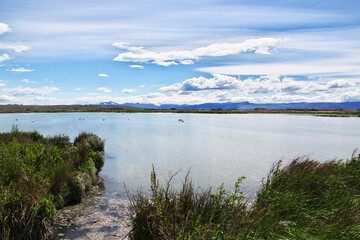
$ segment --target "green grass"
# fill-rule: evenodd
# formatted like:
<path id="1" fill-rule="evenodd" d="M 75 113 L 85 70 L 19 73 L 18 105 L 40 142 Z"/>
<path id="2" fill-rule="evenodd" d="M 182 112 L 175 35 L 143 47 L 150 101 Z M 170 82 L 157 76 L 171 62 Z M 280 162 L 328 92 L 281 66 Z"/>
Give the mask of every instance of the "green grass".
<path id="1" fill-rule="evenodd" d="M 181 190 L 175 191 L 170 187 L 173 177 L 161 188 L 154 169 L 151 175 L 151 192 L 150 196 L 139 193 L 135 196 L 129 196 L 132 210 L 132 229 L 129 235 L 131 239 L 360 239 L 360 158 L 354 154 L 349 161 L 331 161 L 322 163 L 309 159 L 295 159 L 285 167 L 281 167 L 281 162 L 277 163 L 270 172 L 268 177 L 264 180 L 256 198 L 251 201 L 246 200 L 240 189 L 242 178 L 235 184 L 234 192 L 229 193 L 221 186 L 215 191 L 209 190 L 202 192 L 196 191 L 187 174 Z"/>
<path id="2" fill-rule="evenodd" d="M 75 143 L 71 143 L 68 136 L 60 135 L 52 137 L 45 137 L 35 131 L 31 132 L 20 132 L 15 125 L 10 133 L 0 133 L 0 239 L 43 239 L 51 236 L 51 227 L 50 223 L 57 210 L 67 204 L 73 204 L 79 202 L 85 191 L 93 184 L 97 182 L 97 174 L 101 169 L 103 161 L 104 142 L 95 135 L 83 133 Z"/>

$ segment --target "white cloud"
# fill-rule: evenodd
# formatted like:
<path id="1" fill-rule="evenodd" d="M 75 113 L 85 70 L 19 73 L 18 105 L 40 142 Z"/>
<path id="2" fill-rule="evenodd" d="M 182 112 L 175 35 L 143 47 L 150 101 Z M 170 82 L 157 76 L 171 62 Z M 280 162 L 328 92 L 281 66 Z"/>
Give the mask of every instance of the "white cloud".
<path id="1" fill-rule="evenodd" d="M 0 81 L 0 87 L 5 87 L 7 85 L 5 83 L 1 83 Z"/>
<path id="2" fill-rule="evenodd" d="M 357 84 L 352 81 L 340 79 L 330 81 L 326 83 L 322 83 L 311 81 L 304 81 L 286 77 L 275 76 L 275 75 L 262 76 L 255 78 L 249 78 L 242 80 L 239 78 L 231 76 L 219 74 L 213 74 L 213 77 L 209 78 L 202 77 L 191 78 L 179 83 L 168 86 L 161 87 L 159 90 L 165 92 L 169 92 L 183 94 L 188 94 L 192 92 L 199 92 L 221 90 L 226 90 L 234 92 L 243 96 L 246 96 L 260 94 L 275 94 L 298 95 L 329 93 L 338 93 L 347 91 L 357 88 Z"/>
<path id="3" fill-rule="evenodd" d="M 10 59 L 10 58 L 7 54 L 3 54 L 1 55 L 0 56 L 0 62 L 2 62 Z"/>
<path id="4" fill-rule="evenodd" d="M 351 64 L 345 63 L 340 59 L 330 61 L 330 60 L 309 61 L 305 62 L 279 63 L 271 63 L 251 64 L 237 65 L 227 66 L 211 67 L 199 68 L 196 70 L 204 72 L 232 75 L 303 75 L 320 75 L 333 76 L 347 74 L 360 75 L 360 64 L 355 62 Z"/>
<path id="5" fill-rule="evenodd" d="M 128 88 L 122 90 L 123 93 L 131 94 L 137 91 L 136 89 L 126 89 Z"/>
<path id="6" fill-rule="evenodd" d="M 56 87 L 50 87 L 46 86 L 39 88 L 30 88 L 28 87 L 24 88 L 20 86 L 21 87 L 11 88 L 7 88 L 3 89 L 4 92 L 11 96 L 15 97 L 34 96 L 44 96 L 49 95 L 56 91 L 59 91 L 60 89 Z"/>
<path id="7" fill-rule="evenodd" d="M 191 60 L 184 60 L 179 63 L 186 65 L 189 65 L 195 63 Z"/>
<path id="8" fill-rule="evenodd" d="M 335 80 L 331 81 L 326 84 L 327 88 L 331 89 L 334 88 L 347 88 L 356 86 L 356 83 L 354 82 L 342 79 L 338 79 L 340 80 Z"/>
<path id="9" fill-rule="evenodd" d="M 28 69 L 21 67 L 19 68 L 12 68 L 11 71 L 14 72 L 22 72 L 20 73 L 25 72 L 31 72 L 35 70 L 31 69 Z"/>
<path id="10" fill-rule="evenodd" d="M 183 91 L 195 91 L 208 90 L 231 89 L 237 89 L 241 83 L 242 82 L 238 79 L 234 77 L 223 75 L 218 74 L 214 74 L 212 78 L 199 77 L 191 78 L 186 80 L 181 83 L 177 83 L 169 86 L 162 87 L 158 90 L 166 92 Z"/>
<path id="11" fill-rule="evenodd" d="M 121 53 L 114 59 L 115 61 L 147 63 L 153 63 L 158 65 L 167 66 L 181 64 L 192 64 L 193 60 L 197 60 L 206 57 L 218 57 L 239 54 L 245 52 L 253 52 L 259 54 L 270 54 L 270 50 L 278 46 L 282 42 L 286 39 L 276 38 L 260 38 L 258 39 L 249 39 L 239 43 L 217 43 L 187 51 L 183 50 L 183 51 L 156 52 L 145 50 L 141 47 L 134 47 L 122 42 L 112 44 L 122 50 L 126 51 L 125 53 Z"/>
<path id="12" fill-rule="evenodd" d="M 144 69 L 144 67 L 140 65 L 129 65 L 129 67 L 133 68 L 137 68 Z"/>
<path id="13" fill-rule="evenodd" d="M 0 23 L 0 35 L 7 32 L 11 32 L 11 28 L 9 27 L 10 26 L 4 23 Z"/>
<path id="14" fill-rule="evenodd" d="M 105 93 L 111 93 L 111 89 L 109 89 L 105 87 L 100 87 L 96 89 L 99 91 L 101 91 Z"/>
<path id="15" fill-rule="evenodd" d="M 146 87 L 146 85 L 140 85 L 141 89 L 142 88 Z"/>
<path id="16" fill-rule="evenodd" d="M 107 74 L 101 73 L 97 75 L 100 77 L 109 77 L 109 75 Z"/>
<path id="17" fill-rule="evenodd" d="M 81 88 L 77 88 L 74 90 L 79 91 L 81 90 Z"/>
<path id="18" fill-rule="evenodd" d="M 20 45 L 8 44 L 0 43 L 0 49 L 7 49 L 12 50 L 18 53 L 32 49 L 29 47 L 24 45 Z"/>
<path id="19" fill-rule="evenodd" d="M 21 81 L 26 83 L 30 83 L 34 84 L 38 82 L 34 81 L 31 81 L 28 79 L 22 79 Z"/>

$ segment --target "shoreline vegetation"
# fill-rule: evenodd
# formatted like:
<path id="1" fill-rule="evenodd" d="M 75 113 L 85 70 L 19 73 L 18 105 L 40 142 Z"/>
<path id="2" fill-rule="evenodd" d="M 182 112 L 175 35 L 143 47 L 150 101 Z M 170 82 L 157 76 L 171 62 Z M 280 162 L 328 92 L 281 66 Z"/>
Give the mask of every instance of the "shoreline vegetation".
<path id="1" fill-rule="evenodd" d="M 233 192 L 227 192 L 222 185 L 215 192 L 210 189 L 206 191 L 197 191 L 188 174 L 183 181 L 182 189 L 175 191 L 171 187 L 174 176 L 171 176 L 164 186 L 160 186 L 154 167 L 151 176 L 151 195 L 145 195 L 140 192 L 134 196 L 129 196 L 132 220 L 131 219 L 132 228 L 129 235 L 130 239 L 136 240 L 143 239 L 160 239 L 164 240 L 177 239 L 321 239 L 360 239 L 360 155 L 356 156 L 354 151 L 352 158 L 346 161 L 335 160 L 322 163 L 306 158 L 298 158 L 282 168 L 280 161 L 274 165 L 266 179 L 264 179 L 255 199 L 249 200 L 240 190 L 243 177 L 237 181 Z"/>
<path id="2" fill-rule="evenodd" d="M 337 117 L 360 117 L 360 110 L 334 109 L 285 109 L 277 110 L 258 108 L 251 110 L 227 109 L 174 109 L 150 109 L 121 106 L 99 105 L 0 105 L 0 113 L 49 113 L 72 112 L 109 112 L 132 113 L 192 113 L 215 114 L 244 114 L 257 113 L 268 114 L 266 113 L 275 114 L 306 114 L 318 116 Z"/>
<path id="3" fill-rule="evenodd" d="M 128 195 L 130 207 L 130 231 L 128 237 L 133 240 L 146 239 L 161 239 L 165 240 L 176 239 L 360 239 L 360 156 L 355 151 L 349 160 L 336 160 L 321 162 L 307 158 L 297 158 L 284 167 L 280 160 L 273 167 L 254 198 L 250 199 L 241 191 L 243 177 L 239 178 L 232 191 L 228 191 L 222 186 L 215 190 L 209 189 L 204 191 L 194 186 L 189 172 L 182 182 L 182 187 L 176 190 L 171 187 L 176 174 L 170 177 L 165 184 L 160 184 L 154 166 L 151 175 L 150 194 L 138 193 L 134 195 Z M 67 205 L 79 203 L 86 192 L 101 180 L 98 174 L 104 163 L 104 141 L 92 134 L 82 133 L 71 143 L 68 136 L 60 135 L 46 138 L 37 132 L 20 132 L 15 125 L 9 133 L 0 133 L 0 239 L 48 239 L 53 237 L 52 224 L 58 210 Z"/>
<path id="4" fill-rule="evenodd" d="M 47 239 L 52 237 L 52 221 L 58 210 L 65 206 L 79 203 L 89 189 L 103 180 L 97 175 L 104 164 L 104 141 L 94 134 L 80 133 L 71 144 L 69 136 L 59 135 L 51 137 L 45 137 L 36 131 L 28 132 L 21 132 L 14 125 L 10 133 L 0 133 L 0 239 Z"/>

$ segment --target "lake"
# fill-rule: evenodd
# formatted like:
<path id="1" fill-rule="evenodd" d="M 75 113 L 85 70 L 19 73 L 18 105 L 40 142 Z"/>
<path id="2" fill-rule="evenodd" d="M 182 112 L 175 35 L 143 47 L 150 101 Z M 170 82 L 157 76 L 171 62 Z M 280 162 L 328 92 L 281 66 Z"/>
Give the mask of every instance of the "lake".
<path id="1" fill-rule="evenodd" d="M 44 135 L 67 134 L 73 140 L 79 133 L 84 131 L 94 133 L 105 140 L 105 148 L 106 162 L 100 175 L 105 179 L 106 194 L 116 194 L 122 197 L 126 197 L 123 184 L 131 191 L 135 191 L 141 186 L 146 190 L 150 183 L 150 174 L 153 163 L 161 181 L 167 179 L 170 174 L 180 171 L 173 187 L 178 186 L 186 172 L 190 169 L 192 179 L 196 186 L 203 188 L 211 187 L 216 188 L 223 183 L 227 189 L 231 190 L 238 177 L 245 176 L 245 180 L 243 190 L 249 193 L 254 192 L 260 186 L 262 178 L 266 177 L 272 165 L 282 158 L 285 163 L 296 157 L 306 156 L 321 161 L 350 158 L 354 150 L 360 147 L 360 118 L 341 118 L 319 117 L 303 115 L 269 114 L 184 114 L 162 113 L 21 113 L 17 114 L 0 114 L 0 132 L 8 132 L 15 123 L 21 131 L 29 131 L 36 130 Z M 185 122 L 178 122 L 179 117 Z"/>

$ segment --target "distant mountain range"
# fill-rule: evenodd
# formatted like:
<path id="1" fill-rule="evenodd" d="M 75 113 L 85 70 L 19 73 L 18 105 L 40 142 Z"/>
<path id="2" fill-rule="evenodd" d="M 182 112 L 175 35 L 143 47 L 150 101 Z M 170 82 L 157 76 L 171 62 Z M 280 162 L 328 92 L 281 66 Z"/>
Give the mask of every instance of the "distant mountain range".
<path id="1" fill-rule="evenodd" d="M 110 101 L 106 102 L 102 102 L 97 105 L 105 105 L 110 106 L 108 105 L 112 106 L 115 106 L 120 105 L 120 104 Z"/>
<path id="2" fill-rule="evenodd" d="M 231 109 L 250 110 L 259 108 L 272 109 L 276 110 L 281 109 L 351 109 L 355 110 L 360 109 L 360 102 L 343 102 L 339 103 L 333 102 L 321 102 L 309 103 L 305 102 L 295 103 L 273 103 L 259 104 L 247 102 L 241 102 L 235 103 L 231 102 L 221 103 L 208 103 L 193 105 L 184 105 L 168 104 L 156 105 L 152 104 L 130 103 L 120 104 L 110 101 L 101 103 L 98 105 L 119 105 L 138 108 L 153 109 L 170 109 L 174 108 L 179 109 Z"/>

